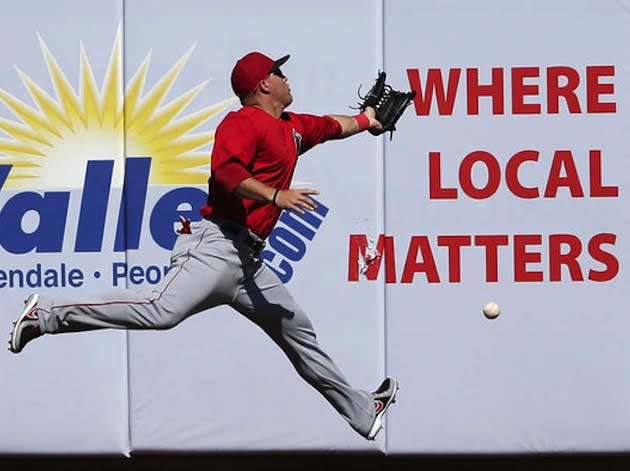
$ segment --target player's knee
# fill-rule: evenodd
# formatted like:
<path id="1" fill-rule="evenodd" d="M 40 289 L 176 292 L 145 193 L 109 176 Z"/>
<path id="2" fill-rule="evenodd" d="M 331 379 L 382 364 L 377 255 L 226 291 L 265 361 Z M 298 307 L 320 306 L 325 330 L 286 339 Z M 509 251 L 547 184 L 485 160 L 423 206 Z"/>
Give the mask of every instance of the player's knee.
<path id="1" fill-rule="evenodd" d="M 297 310 L 293 318 L 287 320 L 287 322 L 283 323 L 283 333 L 285 337 L 298 345 L 316 343 L 316 334 L 311 321 L 303 311 Z"/>
<path id="2" fill-rule="evenodd" d="M 172 328 L 179 324 L 184 318 L 176 312 L 169 309 L 164 309 L 162 306 L 160 309 L 156 308 L 152 317 L 153 319 L 153 328 L 156 330 L 167 330 Z"/>
<path id="3" fill-rule="evenodd" d="M 315 338 L 316 336 L 314 328 L 310 319 L 303 312 L 297 319 L 296 325 L 301 333 L 310 337 Z"/>

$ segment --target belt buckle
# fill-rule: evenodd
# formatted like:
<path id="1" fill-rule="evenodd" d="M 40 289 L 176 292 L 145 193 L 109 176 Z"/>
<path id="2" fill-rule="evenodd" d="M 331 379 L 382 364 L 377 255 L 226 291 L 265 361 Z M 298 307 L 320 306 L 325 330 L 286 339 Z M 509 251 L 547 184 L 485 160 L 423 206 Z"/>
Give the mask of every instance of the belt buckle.
<path id="1" fill-rule="evenodd" d="M 260 253 L 264 248 L 266 244 L 264 240 L 256 239 L 252 238 L 252 242 L 251 247 L 256 253 Z"/>
<path id="2" fill-rule="evenodd" d="M 247 234 L 247 239 L 249 243 L 250 248 L 255 252 L 258 253 L 264 248 L 266 244 L 264 240 L 253 234 L 248 229 Z"/>

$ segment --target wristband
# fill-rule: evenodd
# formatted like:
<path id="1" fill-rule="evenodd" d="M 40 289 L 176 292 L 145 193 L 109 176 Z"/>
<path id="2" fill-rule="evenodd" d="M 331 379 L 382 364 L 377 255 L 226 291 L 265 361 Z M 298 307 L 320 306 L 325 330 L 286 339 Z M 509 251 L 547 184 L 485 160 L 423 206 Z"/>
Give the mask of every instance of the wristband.
<path id="1" fill-rule="evenodd" d="M 273 195 L 272 200 L 272 204 L 275 206 L 277 206 L 276 199 L 278 194 L 280 190 L 281 189 L 276 189 Z"/>
<path id="2" fill-rule="evenodd" d="M 358 126 L 358 131 L 360 132 L 365 130 L 369 128 L 370 126 L 370 121 L 368 117 L 364 114 L 362 113 L 351 117 L 354 119 Z"/>

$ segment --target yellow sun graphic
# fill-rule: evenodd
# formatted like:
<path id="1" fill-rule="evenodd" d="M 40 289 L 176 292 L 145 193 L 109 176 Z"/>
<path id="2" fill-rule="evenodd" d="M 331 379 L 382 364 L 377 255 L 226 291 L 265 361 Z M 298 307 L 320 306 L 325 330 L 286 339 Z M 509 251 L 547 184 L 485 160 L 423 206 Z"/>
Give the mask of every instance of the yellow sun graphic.
<path id="1" fill-rule="evenodd" d="M 209 148 L 215 134 L 211 131 L 197 131 L 198 127 L 236 102 L 236 98 L 231 98 L 182 116 L 184 110 L 203 89 L 207 81 L 166 102 L 166 97 L 192 53 L 192 48 L 184 54 L 152 88 L 145 93 L 145 84 L 151 58 L 150 51 L 123 91 L 123 56 L 120 26 L 116 34 L 105 76 L 100 91 L 82 43 L 80 47 L 80 65 L 79 90 L 74 89 L 42 38 L 38 35 L 40 45 L 54 90 L 55 97 L 48 94 L 25 73 L 17 67 L 19 76 L 36 106 L 30 106 L 0 88 L 0 101 L 14 114 L 18 121 L 0 118 L 0 130 L 7 136 L 0 139 L 0 165 L 13 165 L 4 189 L 36 189 L 81 188 L 88 160 L 106 159 L 116 161 L 112 186 L 120 187 L 123 180 L 124 156 L 147 156 L 152 158 L 150 184 L 203 184 L 208 180 Z"/>

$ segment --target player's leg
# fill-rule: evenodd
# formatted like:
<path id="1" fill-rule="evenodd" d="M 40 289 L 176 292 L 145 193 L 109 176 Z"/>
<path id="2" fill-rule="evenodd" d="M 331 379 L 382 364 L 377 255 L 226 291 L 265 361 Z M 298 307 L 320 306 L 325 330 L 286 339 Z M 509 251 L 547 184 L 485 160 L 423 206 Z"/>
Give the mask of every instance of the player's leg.
<path id="1" fill-rule="evenodd" d="M 192 314 L 232 300 L 235 287 L 240 277 L 224 254 L 230 251 L 237 253 L 231 241 L 226 238 L 213 223 L 203 220 L 192 224 L 192 233 L 179 235 L 172 253 L 170 268 L 163 281 L 152 291 L 144 293 L 132 290 L 113 290 L 87 296 L 62 296 L 38 295 L 33 306 L 27 305 L 22 315 L 17 322 L 16 326 L 30 322 L 39 329 L 39 334 L 83 331 L 104 328 L 127 329 L 164 329 L 171 328 Z M 19 329 L 13 328 L 11 350 L 18 353 L 28 341 L 20 340 Z M 29 317 L 36 317 L 32 322 Z"/>
<path id="2" fill-rule="evenodd" d="M 258 262 L 256 274 L 245 280 L 232 306 L 263 329 L 285 353 L 299 374 L 304 379 L 325 397 L 336 410 L 348 421 L 350 425 L 362 435 L 367 436 L 375 419 L 374 398 L 371 393 L 354 388 L 349 384 L 333 361 L 319 346 L 311 321 L 294 300 L 286 288 L 272 271 L 262 263 Z"/>

